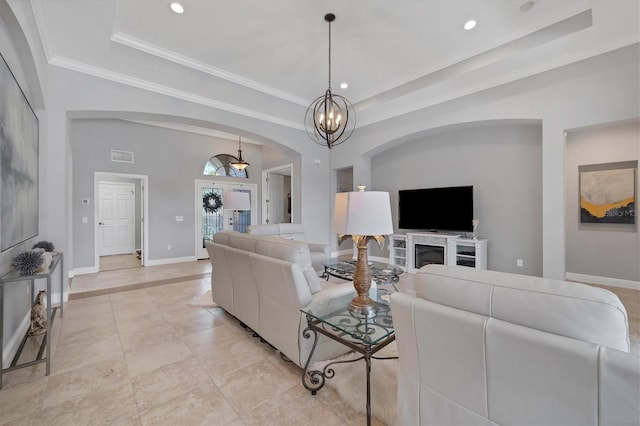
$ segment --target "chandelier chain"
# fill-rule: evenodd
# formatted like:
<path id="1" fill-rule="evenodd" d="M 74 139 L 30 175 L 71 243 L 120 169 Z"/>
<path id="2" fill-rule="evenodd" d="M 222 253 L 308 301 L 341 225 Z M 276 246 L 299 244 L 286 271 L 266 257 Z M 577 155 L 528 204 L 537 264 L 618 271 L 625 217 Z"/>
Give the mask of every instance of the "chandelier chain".
<path id="1" fill-rule="evenodd" d="M 329 35 L 328 40 L 329 38 L 328 53 L 328 63 L 329 67 L 328 74 L 328 87 L 330 91 L 331 89 L 331 70 L 332 66 L 331 59 L 331 31 L 331 21 L 329 21 Z"/>

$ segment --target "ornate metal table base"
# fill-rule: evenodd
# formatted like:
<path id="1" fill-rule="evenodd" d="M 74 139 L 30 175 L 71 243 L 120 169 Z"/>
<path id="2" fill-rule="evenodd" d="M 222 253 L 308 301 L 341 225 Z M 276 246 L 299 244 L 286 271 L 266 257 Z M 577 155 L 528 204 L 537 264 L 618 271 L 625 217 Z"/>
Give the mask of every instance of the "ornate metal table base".
<path id="1" fill-rule="evenodd" d="M 384 309 L 380 309 L 374 318 L 358 317 L 345 312 L 334 316 L 333 320 L 342 316 L 342 320 L 336 321 L 336 326 L 331 326 L 330 320 L 321 320 L 311 315 L 307 314 L 308 327 L 303 331 L 303 337 L 307 339 L 314 338 L 313 344 L 302 374 L 302 382 L 304 387 L 314 395 L 325 385 L 327 379 L 332 379 L 335 375 L 334 365 L 349 363 L 364 360 L 366 376 L 366 407 L 367 425 L 371 426 L 371 384 L 370 379 L 372 359 L 397 359 L 397 357 L 375 357 L 374 354 L 395 340 L 395 336 L 388 307 L 384 307 Z M 339 360 L 328 363 L 322 370 L 308 370 L 318 341 L 318 332 L 348 347 L 363 356 L 352 359 Z M 383 332 L 376 341 L 369 337 L 376 335 L 376 328 L 381 328 Z M 346 332 L 345 329 L 351 329 L 358 332 Z"/>

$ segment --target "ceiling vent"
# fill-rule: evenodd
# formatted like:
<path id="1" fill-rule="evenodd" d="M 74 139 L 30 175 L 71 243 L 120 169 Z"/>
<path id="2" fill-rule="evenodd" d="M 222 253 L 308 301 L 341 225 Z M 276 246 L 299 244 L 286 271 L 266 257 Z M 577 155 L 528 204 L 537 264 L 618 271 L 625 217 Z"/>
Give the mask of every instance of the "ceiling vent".
<path id="1" fill-rule="evenodd" d="M 113 162 L 134 163 L 134 154 L 133 152 L 118 150 L 111 150 L 111 161 Z"/>

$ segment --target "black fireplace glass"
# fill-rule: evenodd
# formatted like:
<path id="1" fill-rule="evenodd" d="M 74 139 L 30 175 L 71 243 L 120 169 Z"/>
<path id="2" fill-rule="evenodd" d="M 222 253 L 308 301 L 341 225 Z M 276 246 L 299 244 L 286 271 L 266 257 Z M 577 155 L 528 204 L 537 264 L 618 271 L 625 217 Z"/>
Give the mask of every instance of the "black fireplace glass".
<path id="1" fill-rule="evenodd" d="M 443 246 L 429 245 L 419 244 L 415 244 L 414 247 L 415 252 L 414 261 L 414 267 L 417 269 L 428 264 L 445 264 L 445 249 Z"/>

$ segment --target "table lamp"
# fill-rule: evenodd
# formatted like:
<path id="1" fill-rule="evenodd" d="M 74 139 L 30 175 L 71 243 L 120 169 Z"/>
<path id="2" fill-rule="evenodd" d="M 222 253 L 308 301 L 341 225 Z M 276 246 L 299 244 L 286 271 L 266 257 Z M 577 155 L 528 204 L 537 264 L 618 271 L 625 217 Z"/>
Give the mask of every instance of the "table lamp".
<path id="1" fill-rule="evenodd" d="M 232 191 L 225 191 L 223 195 L 223 208 L 227 210 L 234 210 L 234 217 L 230 220 L 230 224 L 235 231 L 236 224 L 239 222 L 239 210 L 251 210 L 250 201 L 250 197 L 248 192 Z"/>
<path id="2" fill-rule="evenodd" d="M 385 236 L 393 233 L 393 229 L 389 193 L 378 191 L 364 191 L 364 186 L 359 186 L 360 191 L 337 193 L 335 197 L 333 231 L 338 234 L 338 243 L 341 244 L 346 238 L 351 237 L 357 247 L 357 256 L 355 272 L 353 278 L 354 286 L 358 295 L 350 301 L 349 311 L 359 315 L 370 316 L 374 315 L 377 309 L 377 305 L 368 295 L 371 284 L 371 275 L 368 262 L 367 247 L 369 239 L 375 239 L 381 248 L 385 240 Z"/>

